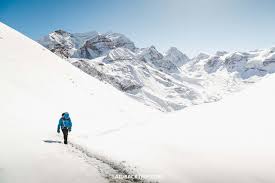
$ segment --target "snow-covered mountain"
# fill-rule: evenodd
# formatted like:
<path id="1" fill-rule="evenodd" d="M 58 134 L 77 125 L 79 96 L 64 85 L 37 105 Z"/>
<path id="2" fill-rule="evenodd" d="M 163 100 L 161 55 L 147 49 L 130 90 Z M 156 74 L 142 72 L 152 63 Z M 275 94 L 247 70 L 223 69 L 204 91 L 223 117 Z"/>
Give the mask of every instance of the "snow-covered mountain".
<path id="1" fill-rule="evenodd" d="M 92 59 L 106 54 L 110 50 L 114 49 L 118 47 L 124 47 L 134 51 L 135 45 L 128 38 L 121 34 L 116 33 L 112 33 L 100 34 L 94 31 L 85 33 L 78 33 L 72 34 L 68 32 L 61 30 L 57 30 L 44 37 L 38 41 L 40 43 L 58 55 L 63 58 L 75 57 Z"/>
<path id="2" fill-rule="evenodd" d="M 97 153 L 88 152 L 81 146 L 74 144 L 76 138 L 94 137 L 113 132 L 116 129 L 147 122 L 142 119 L 152 119 L 151 115 L 157 114 L 161 112 L 144 107 L 144 105 L 125 95 L 113 87 L 105 84 L 77 69 L 39 44 L 0 22 L 0 59 L 2 65 L 0 69 L 1 91 L 0 99 L 1 103 L 0 140 L 1 147 L 0 154 L 0 183 L 18 183 L 22 182 L 35 183 L 47 183 L 51 182 L 70 183 L 96 183 L 119 182 L 111 178 L 117 174 L 128 175 L 125 163 L 113 161 L 109 163 L 109 156 L 95 155 L 100 152 L 100 146 Z M 56 133 L 57 125 L 60 116 L 63 111 L 69 111 L 73 124 L 72 132 L 69 136 L 70 144 L 66 147 L 61 144 L 62 137 Z"/>
<path id="3" fill-rule="evenodd" d="M 140 49 L 136 48 L 133 42 L 121 34 L 113 33 L 100 34 L 96 32 L 80 34 L 73 34 L 59 30 L 52 33 L 38 41 L 41 44 L 63 58 L 65 58 L 74 65 L 87 73 L 103 81 L 105 81 L 138 100 L 146 104 L 165 111 L 177 110 L 189 105 L 202 102 L 200 95 L 191 85 L 183 81 L 179 81 L 177 77 L 180 72 L 180 67 L 190 59 L 175 48 L 172 48 L 164 55 L 158 52 L 154 46 Z"/>
<path id="4" fill-rule="evenodd" d="M 202 53 L 191 59 L 174 47 L 170 48 L 166 53 L 162 54 L 153 46 L 146 48 L 137 48 L 132 41 L 122 34 L 114 33 L 109 33 L 101 34 L 96 32 L 72 34 L 61 30 L 58 30 L 42 38 L 38 42 L 55 53 L 90 75 L 108 83 L 139 101 L 147 105 L 152 106 L 163 111 L 172 111 L 181 109 L 187 106 L 208 102 L 212 102 L 221 99 L 224 95 L 244 88 L 247 84 L 255 82 L 267 74 L 275 72 L 275 59 L 274 48 L 247 52 L 240 52 L 228 53 L 224 51 L 219 51 L 213 55 Z"/>
<path id="5" fill-rule="evenodd" d="M 275 183 L 275 151 L 274 134 L 275 75 L 270 75 L 263 80 L 242 91 L 231 95 L 217 102 L 194 106 L 174 113 L 162 113 L 133 100 L 109 85 L 103 83 L 74 67 L 32 40 L 17 32 L 4 24 L 0 23 L 0 59 L 2 64 L 0 68 L 1 92 L 0 99 L 1 103 L 0 138 L 1 149 L 0 154 L 0 183 L 21 183 L 22 181 L 30 183 L 44 183 L 55 182 L 64 183 L 149 182 L 138 179 L 115 178 L 114 175 L 130 177 L 134 175 L 146 177 L 146 180 L 173 183 L 271 183 Z M 246 77 L 256 77 L 255 73 L 261 72 L 262 75 L 272 72 L 273 51 L 270 49 L 248 53 L 259 60 L 253 60 L 249 58 L 232 71 L 231 63 L 226 62 L 227 57 L 241 58 L 247 54 L 239 53 L 224 55 L 220 60 L 228 63 L 217 67 L 216 73 L 220 76 L 225 73 L 224 78 L 216 78 L 215 82 L 225 83 L 228 74 L 237 75 L 241 72 L 247 73 Z M 70 145 L 66 146 L 60 143 L 61 137 L 56 134 L 56 124 L 63 111 L 69 111 L 73 122 L 73 129 L 69 136 Z M 189 60 L 187 69 L 198 69 L 202 73 L 206 72 L 204 69 L 208 56 L 197 58 L 200 63 L 193 67 Z M 252 65 L 257 64 L 257 69 L 250 69 L 245 72 L 241 69 Z M 199 82 L 199 72 L 196 72 L 198 79 L 187 82 Z"/>

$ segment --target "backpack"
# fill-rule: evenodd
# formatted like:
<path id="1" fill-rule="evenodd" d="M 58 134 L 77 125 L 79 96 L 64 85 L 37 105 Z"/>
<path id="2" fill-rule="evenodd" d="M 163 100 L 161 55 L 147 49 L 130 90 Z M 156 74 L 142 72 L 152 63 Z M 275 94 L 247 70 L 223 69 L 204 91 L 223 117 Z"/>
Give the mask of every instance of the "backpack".
<path id="1" fill-rule="evenodd" d="M 70 117 L 69 119 L 66 119 L 62 118 L 62 124 L 61 128 L 63 129 L 67 129 L 69 128 L 65 126 L 65 122 L 63 121 L 67 120 L 70 121 Z"/>

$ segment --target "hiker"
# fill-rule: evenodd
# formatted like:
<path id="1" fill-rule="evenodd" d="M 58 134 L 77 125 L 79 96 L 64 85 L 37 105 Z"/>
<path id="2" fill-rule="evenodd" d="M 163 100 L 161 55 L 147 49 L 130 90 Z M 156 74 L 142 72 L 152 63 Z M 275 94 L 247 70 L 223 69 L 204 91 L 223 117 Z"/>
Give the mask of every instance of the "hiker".
<path id="1" fill-rule="evenodd" d="M 67 144 L 68 134 L 68 132 L 70 132 L 72 127 L 72 123 L 68 112 L 66 112 L 62 114 L 62 116 L 59 121 L 58 125 L 57 132 L 60 133 L 60 127 L 62 131 L 63 132 L 64 140 L 64 144 Z"/>

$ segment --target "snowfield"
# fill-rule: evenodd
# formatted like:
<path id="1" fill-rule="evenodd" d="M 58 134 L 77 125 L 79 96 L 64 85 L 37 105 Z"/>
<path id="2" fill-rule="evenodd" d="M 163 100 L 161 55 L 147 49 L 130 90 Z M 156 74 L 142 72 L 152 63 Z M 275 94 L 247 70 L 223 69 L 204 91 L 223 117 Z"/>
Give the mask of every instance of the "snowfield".
<path id="1" fill-rule="evenodd" d="M 231 95 L 215 103 L 210 103 L 189 107 L 184 110 L 170 113 L 163 113 L 146 106 L 125 95 L 110 85 L 89 76 L 35 42 L 3 24 L 0 24 L 0 56 L 2 63 L 0 74 L 1 82 L 0 108 L 1 116 L 0 142 L 1 146 L 0 157 L 0 178 L 1 182 L 15 183 L 24 181 L 29 183 L 44 182 L 122 182 L 127 180 L 111 178 L 116 175 L 139 175 L 146 178 L 146 181 L 154 181 L 172 183 L 275 183 L 275 142 L 273 106 L 275 102 L 275 77 L 271 75 L 239 92 Z M 66 146 L 60 143 L 61 135 L 56 135 L 57 121 L 63 111 L 69 111 L 73 122 L 73 130 L 69 137 L 70 145 Z"/>

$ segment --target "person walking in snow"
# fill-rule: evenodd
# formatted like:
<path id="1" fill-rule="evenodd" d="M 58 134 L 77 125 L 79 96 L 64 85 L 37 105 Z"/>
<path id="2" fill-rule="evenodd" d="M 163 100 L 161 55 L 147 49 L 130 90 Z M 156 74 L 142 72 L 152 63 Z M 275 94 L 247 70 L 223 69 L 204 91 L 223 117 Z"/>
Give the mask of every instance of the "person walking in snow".
<path id="1" fill-rule="evenodd" d="M 72 124 L 71 120 L 69 116 L 69 114 L 70 113 L 66 112 L 62 114 L 62 116 L 59 121 L 57 129 L 57 132 L 60 133 L 60 127 L 63 133 L 64 140 L 64 144 L 67 144 L 68 134 L 70 131 L 71 133 Z"/>

